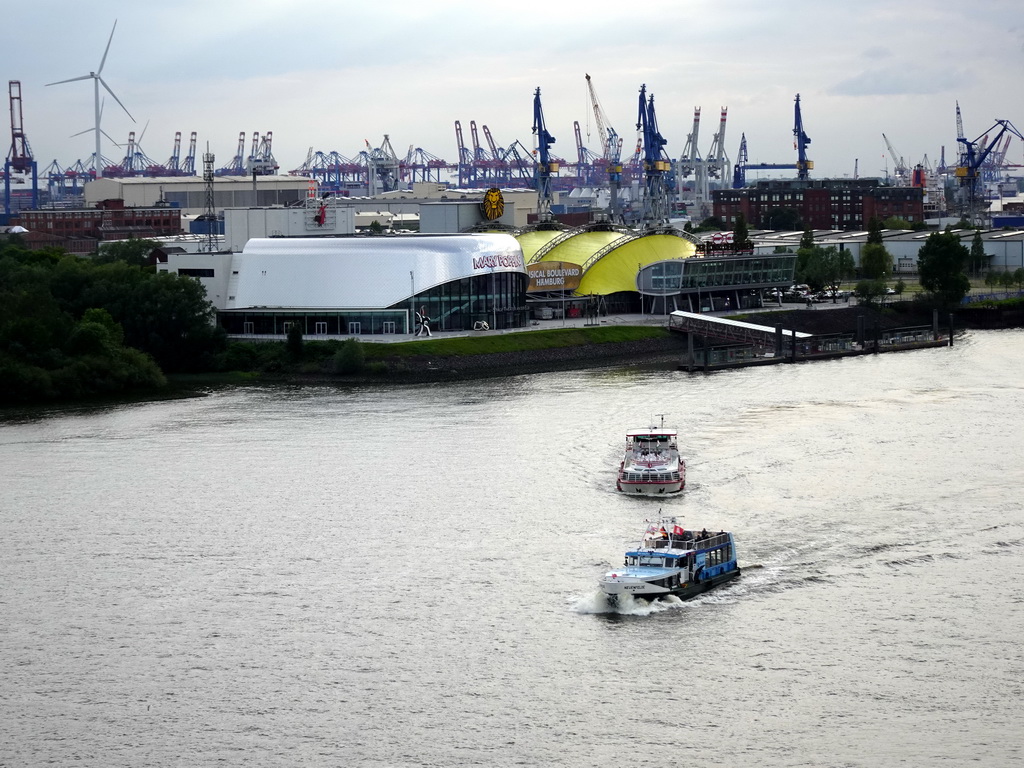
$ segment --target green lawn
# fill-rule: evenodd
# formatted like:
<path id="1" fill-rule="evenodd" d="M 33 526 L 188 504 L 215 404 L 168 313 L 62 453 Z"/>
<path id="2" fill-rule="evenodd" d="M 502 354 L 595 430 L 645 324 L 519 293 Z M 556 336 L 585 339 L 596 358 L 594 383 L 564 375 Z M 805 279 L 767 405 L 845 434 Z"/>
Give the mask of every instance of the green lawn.
<path id="1" fill-rule="evenodd" d="M 490 334 L 485 332 L 475 336 L 448 338 L 438 338 L 386 344 L 363 342 L 363 347 L 367 361 L 398 357 L 408 357 L 424 355 L 439 356 L 462 356 L 568 347 L 607 343 L 626 342 L 661 337 L 668 333 L 663 326 L 622 326 L 542 330 L 502 334 Z"/>

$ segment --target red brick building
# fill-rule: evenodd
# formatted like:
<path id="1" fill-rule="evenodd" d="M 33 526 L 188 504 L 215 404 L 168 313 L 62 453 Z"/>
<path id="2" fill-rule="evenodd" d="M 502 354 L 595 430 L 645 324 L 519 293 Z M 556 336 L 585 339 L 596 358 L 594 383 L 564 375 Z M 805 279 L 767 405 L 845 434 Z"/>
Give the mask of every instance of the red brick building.
<path id="1" fill-rule="evenodd" d="M 165 206 L 139 207 L 125 207 L 123 200 L 104 200 L 91 209 L 45 209 L 21 211 L 10 223 L 19 225 L 30 231 L 24 236 L 27 242 L 38 241 L 63 247 L 70 253 L 85 254 L 96 252 L 100 242 L 135 237 L 140 239 L 181 234 L 182 229 L 180 208 Z"/>
<path id="2" fill-rule="evenodd" d="M 880 221 L 896 216 L 911 223 L 924 222 L 924 201 L 922 188 L 882 186 L 877 179 L 857 179 L 853 180 L 766 180 L 746 188 L 713 191 L 713 214 L 731 227 L 741 211 L 751 228 L 770 229 L 865 230 L 872 217 Z"/>

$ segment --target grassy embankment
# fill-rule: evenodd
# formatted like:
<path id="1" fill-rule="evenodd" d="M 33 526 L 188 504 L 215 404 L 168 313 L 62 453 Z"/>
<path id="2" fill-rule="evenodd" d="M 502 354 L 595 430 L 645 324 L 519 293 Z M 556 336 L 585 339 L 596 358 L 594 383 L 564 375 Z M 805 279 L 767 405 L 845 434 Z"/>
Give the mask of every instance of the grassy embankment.
<path id="1" fill-rule="evenodd" d="M 441 332 L 430 338 L 390 343 L 356 340 L 304 340 L 299 350 L 282 341 L 231 341 L 222 362 L 222 371 L 196 375 L 171 377 L 173 384 L 186 387 L 209 385 L 257 383 L 261 380 L 308 376 L 388 378 L 405 375 L 424 366 L 426 362 L 502 354 L 531 353 L 553 350 L 611 344 L 625 344 L 666 338 L 668 331 L 662 326 L 619 325 L 527 331 L 507 333 L 482 333 L 469 336 L 448 336 Z"/>

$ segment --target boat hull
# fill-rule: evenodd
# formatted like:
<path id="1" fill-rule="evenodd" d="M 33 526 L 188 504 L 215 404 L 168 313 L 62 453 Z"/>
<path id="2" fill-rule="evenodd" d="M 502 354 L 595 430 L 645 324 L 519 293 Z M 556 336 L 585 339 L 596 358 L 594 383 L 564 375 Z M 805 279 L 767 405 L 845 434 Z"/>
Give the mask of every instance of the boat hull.
<path id="1" fill-rule="evenodd" d="M 657 496 L 678 493 L 684 489 L 686 480 L 680 479 L 681 480 L 664 483 L 643 482 L 639 483 L 618 480 L 617 484 L 617 490 L 626 494 L 631 495 Z"/>
<path id="2" fill-rule="evenodd" d="M 636 588 L 642 585 L 631 581 L 615 582 L 601 582 L 602 591 L 610 602 L 615 603 L 621 595 L 629 595 L 635 599 L 642 599 L 648 601 L 666 597 L 671 595 L 681 600 L 688 600 L 728 582 L 740 576 L 742 570 L 738 567 L 708 579 L 696 582 L 683 584 L 672 588 Z M 643 585 L 649 587 L 653 585 Z"/>

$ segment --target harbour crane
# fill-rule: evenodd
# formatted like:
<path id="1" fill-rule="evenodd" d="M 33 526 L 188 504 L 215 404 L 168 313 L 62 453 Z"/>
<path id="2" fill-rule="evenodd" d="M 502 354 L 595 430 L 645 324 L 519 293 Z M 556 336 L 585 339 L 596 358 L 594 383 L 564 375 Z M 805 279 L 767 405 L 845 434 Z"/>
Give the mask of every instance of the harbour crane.
<path id="1" fill-rule="evenodd" d="M 558 172 L 559 167 L 557 162 L 552 161 L 550 154 L 550 147 L 557 140 L 546 129 L 543 113 L 540 88 L 536 87 L 533 104 L 533 113 L 534 117 L 532 129 L 536 145 L 536 187 L 538 194 L 538 222 L 550 221 L 552 197 L 551 188 L 551 176 Z"/>
<path id="2" fill-rule="evenodd" d="M 165 166 L 166 171 L 170 174 L 175 175 L 180 175 L 180 162 L 181 140 L 181 131 L 176 131 L 175 133 L 172 153 Z"/>
<path id="3" fill-rule="evenodd" d="M 462 187 L 466 186 L 476 181 L 474 160 L 472 152 L 465 146 L 461 122 L 456 120 L 454 124 L 457 142 L 458 157 L 457 166 L 457 171 L 458 185 Z"/>
<path id="4" fill-rule="evenodd" d="M 978 189 L 982 168 L 989 156 L 998 146 L 1003 136 L 1008 133 L 1024 141 L 1024 135 L 1008 120 L 996 120 L 993 126 L 972 142 L 958 137 L 958 142 L 961 146 L 961 156 L 962 160 L 955 173 L 961 187 L 961 207 L 966 206 L 966 212 L 970 217 L 971 224 L 975 223 L 978 212 Z M 992 130 L 997 130 L 991 141 L 986 141 Z"/>
<path id="5" fill-rule="evenodd" d="M 795 98 L 794 147 L 798 153 L 798 158 L 795 164 L 764 163 L 752 164 L 748 162 L 748 154 L 745 134 L 742 135 L 736 164 L 733 169 L 733 188 L 739 189 L 746 185 L 746 170 L 775 170 L 796 169 L 798 179 L 805 180 L 809 178 L 809 171 L 813 169 L 813 161 L 807 158 L 806 147 L 811 143 L 811 139 L 804 133 L 800 107 L 800 97 L 798 93 Z"/>
<path id="6" fill-rule="evenodd" d="M 800 95 L 796 93 L 795 102 L 795 120 L 793 132 L 795 139 L 795 144 L 798 154 L 797 164 L 798 180 L 807 180 L 809 177 L 809 171 L 813 169 L 813 162 L 807 158 L 806 149 L 811 142 L 811 140 L 804 131 L 800 107 Z"/>
<path id="7" fill-rule="evenodd" d="M 648 98 L 645 83 L 640 90 L 639 96 L 637 129 L 642 138 L 643 152 L 643 166 L 645 174 L 645 191 L 641 216 L 642 225 L 649 230 L 668 226 L 669 209 L 667 175 L 671 173 L 671 162 L 664 149 L 667 142 L 658 130 L 653 93 Z"/>
<path id="8" fill-rule="evenodd" d="M 746 170 L 780 170 L 797 169 L 797 164 L 761 163 L 752 164 L 748 162 L 749 157 L 747 143 L 744 132 L 741 136 L 741 140 L 737 157 L 737 161 L 734 166 L 733 179 L 733 188 L 738 189 L 742 188 L 746 186 Z"/>
<path id="9" fill-rule="evenodd" d="M 884 133 L 882 133 L 882 137 L 885 143 L 889 153 L 893 160 L 894 164 L 894 174 L 897 182 L 897 186 L 906 186 L 908 181 L 909 171 L 904 159 L 895 149 Z"/>
<path id="10" fill-rule="evenodd" d="M 618 223 L 621 218 L 618 199 L 618 190 L 621 184 L 622 172 L 621 152 L 622 148 L 622 139 L 608 121 L 594 88 L 590 74 L 585 76 L 596 125 L 602 141 L 602 148 L 601 159 L 605 165 L 608 176 L 609 190 L 609 216 L 612 222 Z"/>
<path id="11" fill-rule="evenodd" d="M 245 152 L 246 134 L 243 130 L 239 135 L 238 143 L 236 153 L 231 162 L 225 166 L 216 171 L 214 175 L 223 176 L 238 176 L 245 175 Z"/>
<path id="12" fill-rule="evenodd" d="M 579 185 L 588 186 L 593 186 L 598 182 L 593 171 L 598 163 L 603 159 L 584 145 L 581 126 L 578 121 L 574 121 L 574 135 L 576 142 L 577 155 L 576 160 L 576 180 Z"/>
<path id="13" fill-rule="evenodd" d="M 12 144 L 6 159 L 4 167 L 4 224 L 8 220 L 12 212 L 11 203 L 11 189 L 12 173 L 24 174 L 31 173 L 31 209 L 37 208 L 39 200 L 38 187 L 38 169 L 23 127 L 23 119 L 20 81 L 12 80 L 9 84 Z"/>
<path id="14" fill-rule="evenodd" d="M 180 175 L 187 176 L 192 176 L 196 175 L 195 163 L 197 139 L 197 132 L 193 131 L 190 134 L 189 150 L 180 168 Z"/>

